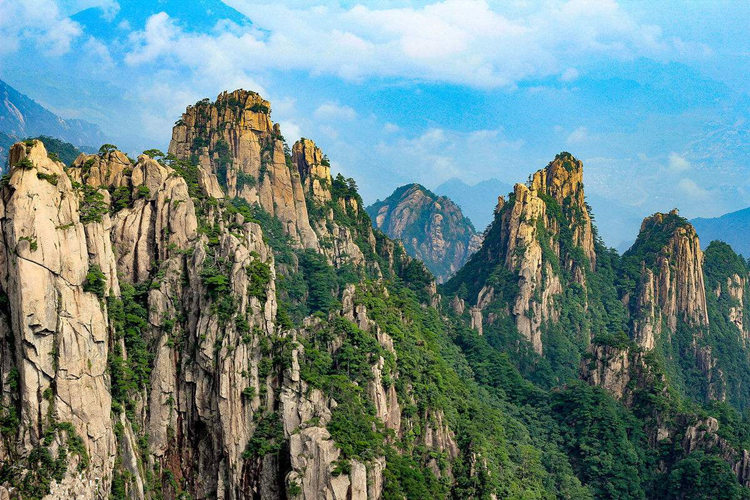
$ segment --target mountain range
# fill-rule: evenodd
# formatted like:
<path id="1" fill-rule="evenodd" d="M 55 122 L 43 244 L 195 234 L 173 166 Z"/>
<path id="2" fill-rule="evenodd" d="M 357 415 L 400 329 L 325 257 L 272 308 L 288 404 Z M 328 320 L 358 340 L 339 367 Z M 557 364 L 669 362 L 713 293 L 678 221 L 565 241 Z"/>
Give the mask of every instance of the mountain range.
<path id="1" fill-rule="evenodd" d="M 748 265 L 729 245 L 714 241 L 703 252 L 696 229 L 675 211 L 644 218 L 632 246 L 622 255 L 603 244 L 585 198 L 583 162 L 562 151 L 503 197 L 493 193 L 490 220 L 480 246 L 441 286 L 424 264 L 373 224 L 352 179 L 331 172 L 329 157 L 308 137 L 289 145 L 271 116 L 271 103 L 255 92 L 237 90 L 189 105 L 174 125 L 168 152 L 150 148 L 133 160 L 110 144 L 63 165 L 39 139 L 17 142 L 9 149 L 10 170 L 0 187 L 0 498 L 286 498 L 293 499 L 550 498 L 748 498 L 750 494 L 750 349 Z M 470 225 L 450 201 L 411 184 L 371 211 L 390 230 L 389 218 L 457 220 L 455 238 L 465 238 Z M 432 222 L 412 226 L 435 231 Z"/>
<path id="2" fill-rule="evenodd" d="M 714 218 L 700 218 L 692 219 L 691 223 L 696 229 L 701 237 L 703 242 L 710 242 L 715 240 L 719 240 L 730 244 L 734 250 L 744 256 L 750 256 L 750 208 L 746 208 L 738 211 L 733 212 Z"/>
<path id="3" fill-rule="evenodd" d="M 14 142 L 27 138 L 41 136 L 48 136 L 68 142 L 79 148 L 88 149 L 95 145 L 99 145 L 105 142 L 104 135 L 97 126 L 79 119 L 65 119 L 61 118 L 4 82 L 0 79 L 0 165 L 5 165 L 9 148 Z"/>

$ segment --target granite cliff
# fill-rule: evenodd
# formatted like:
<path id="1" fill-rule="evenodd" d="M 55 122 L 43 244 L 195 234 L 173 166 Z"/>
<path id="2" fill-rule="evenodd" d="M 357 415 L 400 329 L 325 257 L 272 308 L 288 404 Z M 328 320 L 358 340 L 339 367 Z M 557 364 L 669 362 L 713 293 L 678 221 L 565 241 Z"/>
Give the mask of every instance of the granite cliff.
<path id="1" fill-rule="evenodd" d="M 153 148 L 132 159 L 110 144 L 65 166 L 36 139 L 14 144 L 10 151 L 10 171 L 0 182 L 0 498 L 298 498 L 629 498 L 744 497 L 750 484 L 749 424 L 741 412 L 750 406 L 750 367 L 746 332 L 748 265 L 726 245 L 712 244 L 702 253 L 694 230 L 674 212 L 647 218 L 635 246 L 623 257 L 601 245 L 583 194 L 583 163 L 564 152 L 499 201 L 480 249 L 441 287 L 423 264 L 372 224 L 352 179 L 332 174 L 329 159 L 313 141 L 302 138 L 289 147 L 270 115 L 270 104 L 256 93 L 239 90 L 191 105 L 176 124 L 167 154 Z M 412 187 L 390 213 L 396 226 L 448 205 Z"/>
<path id="2" fill-rule="evenodd" d="M 436 195 L 419 184 L 413 184 L 398 188 L 387 198 L 366 208 L 373 221 L 374 226 L 392 238 L 402 242 L 408 254 L 424 262 L 440 283 L 445 281 L 463 266 L 468 259 L 481 245 L 481 235 L 477 234 L 471 222 L 463 216 L 459 207 L 448 198 Z"/>

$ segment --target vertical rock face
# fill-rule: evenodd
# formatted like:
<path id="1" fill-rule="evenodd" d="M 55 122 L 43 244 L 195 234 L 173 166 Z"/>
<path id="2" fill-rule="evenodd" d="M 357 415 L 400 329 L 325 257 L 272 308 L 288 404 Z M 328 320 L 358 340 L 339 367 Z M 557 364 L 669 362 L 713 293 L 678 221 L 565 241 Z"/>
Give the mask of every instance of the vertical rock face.
<path id="1" fill-rule="evenodd" d="M 697 234 L 691 225 L 674 211 L 667 214 L 657 213 L 643 221 L 638 239 L 632 248 L 624 255 L 624 259 L 632 264 L 640 260 L 641 274 L 633 310 L 633 337 L 637 343 L 646 349 L 652 349 L 664 325 L 672 332 L 676 331 L 679 321 L 688 327 L 704 331 L 708 326 L 708 317 L 703 270 L 703 256 Z"/>
<path id="2" fill-rule="evenodd" d="M 292 160 L 298 171 L 301 177 L 306 193 L 312 195 L 312 199 L 318 203 L 323 204 L 331 200 L 331 196 L 330 189 L 332 182 L 330 171 L 330 164 L 327 158 L 315 144 L 314 142 L 308 139 L 303 138 L 293 144 L 292 153 Z"/>
<path id="3" fill-rule="evenodd" d="M 369 424 L 395 443 L 407 434 L 431 455 L 457 459 L 456 436 L 442 410 L 425 405 L 423 414 L 402 416 L 402 405 L 421 406 L 407 378 L 400 392 L 394 382 L 400 377 L 394 340 L 369 316 L 359 287 L 347 286 L 336 303 L 340 283 L 332 265 L 374 280 L 407 272 L 422 279 L 414 291 L 425 293 L 425 303 L 438 301 L 434 282 L 421 264 L 405 255 L 402 247 L 374 232 L 352 180 L 331 176 L 327 159 L 311 140 L 302 139 L 286 152 L 278 127 L 270 123 L 268 103 L 253 93 L 238 91 L 190 108 L 175 128 L 169 156 L 158 161 L 144 154 L 134 161 L 113 148 L 78 157 L 68 169 L 49 158 L 40 141 L 17 144 L 12 151 L 12 169 L 0 188 L 0 415 L 3 425 L 0 453 L 4 485 L 24 495 L 49 494 L 50 498 L 151 498 L 157 494 L 173 499 L 187 493 L 196 498 L 380 498 L 385 484 L 386 453 L 362 460 L 344 454 L 329 426 L 338 406 L 348 402 L 330 395 L 331 385 L 313 386 L 309 369 L 321 349 L 330 360 L 359 350 L 346 333 L 371 340 L 360 381 L 342 377 L 337 383 L 361 388 L 362 408 L 374 408 Z M 290 322 L 288 314 L 290 289 L 277 290 L 277 284 L 292 282 L 307 294 L 295 299 L 299 305 L 324 287 L 333 300 L 330 311 Z M 434 461 L 420 466 L 450 482 L 451 468 Z M 285 277 L 277 279 L 275 252 L 282 252 Z M 386 300 L 389 294 L 383 285 L 371 294 Z M 311 226 L 307 213 L 308 205 L 317 217 Z M 8 438 L 7 422 L 13 423 L 13 438 Z M 313 281 L 328 268 L 325 280 Z"/>
<path id="4" fill-rule="evenodd" d="M 188 108 L 174 128 L 168 152 L 179 158 L 195 160 L 201 167 L 199 182 L 208 195 L 217 198 L 238 196 L 250 203 L 258 203 L 270 214 L 278 218 L 283 224 L 286 232 L 306 248 L 318 249 L 317 237 L 311 228 L 299 172 L 294 168 L 278 125 L 271 122 L 270 115 L 270 103 L 253 92 L 237 90 L 231 93 L 223 92 L 213 103 L 206 99 Z"/>
<path id="5" fill-rule="evenodd" d="M 459 207 L 446 197 L 438 197 L 418 183 L 397 188 L 391 196 L 368 207 L 367 212 L 373 220 L 373 224 L 392 238 L 401 240 L 409 254 L 423 261 L 441 282 L 453 275 L 481 245 L 481 236 L 477 234 L 471 222 L 463 216 Z"/>
<path id="6" fill-rule="evenodd" d="M 483 245 L 455 279 L 448 283 L 448 289 L 458 290 L 461 284 L 466 285 L 470 294 L 476 293 L 476 306 L 483 309 L 493 303 L 492 297 L 502 295 L 493 293 L 501 275 L 505 278 L 507 270 L 517 277 L 518 290 L 510 297 L 505 297 L 519 333 L 529 341 L 538 354 L 544 354 L 542 331 L 545 323 L 558 321 L 560 308 L 558 298 L 569 283 L 584 285 L 586 273 L 596 267 L 593 226 L 584 197 L 582 163 L 567 153 L 561 153 L 543 169 L 532 175 L 528 184 L 517 184 L 507 200 L 499 196 L 494 221 L 486 233 Z"/>
<path id="7" fill-rule="evenodd" d="M 596 256 L 594 246 L 594 236 L 590 214 L 585 201 L 583 185 L 583 163 L 568 153 L 561 153 L 544 169 L 536 172 L 532 177 L 531 188 L 539 195 L 545 195 L 554 199 L 565 216 L 564 222 L 572 232 L 572 245 L 582 250 L 588 260 L 591 271 L 596 267 Z"/>
<path id="8" fill-rule="evenodd" d="M 4 406 L 18 413 L 18 425 L 15 431 L 16 448 L 2 450 L 0 458 L 16 463 L 19 476 L 25 473 L 24 464 L 33 469 L 41 467 L 33 461 L 36 449 L 57 457 L 60 452 L 68 468 L 57 479 L 55 494 L 60 497 L 99 498 L 108 494 L 114 457 L 115 437 L 109 424 L 111 401 L 107 368 L 110 327 L 102 297 L 108 290 L 117 289 L 117 277 L 112 265 L 114 260 L 108 235 L 112 224 L 107 214 L 85 227 L 81 220 L 79 196 L 60 164 L 48 158 L 41 141 L 15 144 L 10 153 L 11 174 L 0 195 L 0 217 L 3 240 L 0 246 L 0 285 L 9 302 L 4 319 L 2 380 L 17 379 L 14 393 L 4 392 Z M 99 296 L 87 287 L 88 273 L 94 265 L 108 272 L 102 276 Z M 79 443 L 73 452 L 70 445 L 71 439 Z"/>

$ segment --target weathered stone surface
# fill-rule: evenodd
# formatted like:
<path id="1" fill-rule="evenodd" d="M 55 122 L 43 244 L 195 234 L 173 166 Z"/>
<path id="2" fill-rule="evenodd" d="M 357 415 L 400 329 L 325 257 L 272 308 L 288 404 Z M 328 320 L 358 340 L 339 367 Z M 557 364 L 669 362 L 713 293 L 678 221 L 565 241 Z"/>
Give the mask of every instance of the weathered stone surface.
<path id="1" fill-rule="evenodd" d="M 237 89 L 232 93 L 222 92 L 213 103 L 206 99 L 188 108 L 174 128 L 168 152 L 182 159 L 197 157 L 201 174 L 200 184 L 210 196 L 218 198 L 226 196 L 230 198 L 238 196 L 251 203 L 259 203 L 268 213 L 277 217 L 282 223 L 286 232 L 304 247 L 315 249 L 319 247 L 318 238 L 310 225 L 300 173 L 286 157 L 279 127 L 270 120 L 270 104 L 255 93 Z"/>
<path id="2" fill-rule="evenodd" d="M 391 237 L 402 241 L 407 252 L 412 256 L 422 260 L 435 275 L 439 282 L 445 281 L 466 263 L 467 259 L 481 246 L 481 235 L 477 234 L 471 222 L 463 216 L 459 207 L 448 198 L 443 196 L 439 197 L 419 184 L 412 184 L 399 188 L 383 202 L 379 201 L 367 208 L 375 226 Z"/>
<path id="3" fill-rule="evenodd" d="M 702 329 L 708 328 L 708 320 L 703 269 L 703 255 L 698 237 L 693 227 L 686 223 L 672 229 L 667 243 L 660 251 L 652 268 L 648 268 L 643 263 L 639 288 L 640 292 L 635 299 L 635 308 L 633 326 L 633 337 L 644 349 L 652 349 L 664 323 L 671 332 L 676 331 L 678 320 L 683 321 L 687 326 Z M 645 219 L 641 227 L 641 232 L 658 229 L 664 222 L 668 215 L 674 217 L 678 215 L 674 211 L 669 214 L 658 213 Z"/>
<path id="4" fill-rule="evenodd" d="M 62 498 L 71 495 L 81 498 L 96 498 L 108 491 L 114 459 L 115 440 L 110 423 L 111 400 L 107 377 L 108 323 L 104 303 L 94 294 L 82 289 L 90 266 L 99 262 L 108 273 L 105 287 L 117 289 L 117 276 L 111 273 L 113 259 L 105 228 L 110 224 L 106 214 L 100 223 L 90 223 L 101 227 L 86 229 L 79 219 L 79 196 L 60 164 L 49 159 L 42 142 L 35 141 L 29 145 L 20 143 L 11 148 L 10 161 L 12 166 L 24 160 L 31 166 L 17 166 L 12 168 L 8 185 L 2 189 L 0 207 L 3 241 L 0 247 L 0 285 L 7 295 L 10 303 L 12 333 L 15 338 L 22 425 L 18 436 L 19 452 L 24 455 L 41 444 L 44 432 L 57 422 L 70 422 L 82 439 L 90 459 L 89 467 L 80 475 L 71 467 L 62 481 L 53 488 L 53 497 Z"/>

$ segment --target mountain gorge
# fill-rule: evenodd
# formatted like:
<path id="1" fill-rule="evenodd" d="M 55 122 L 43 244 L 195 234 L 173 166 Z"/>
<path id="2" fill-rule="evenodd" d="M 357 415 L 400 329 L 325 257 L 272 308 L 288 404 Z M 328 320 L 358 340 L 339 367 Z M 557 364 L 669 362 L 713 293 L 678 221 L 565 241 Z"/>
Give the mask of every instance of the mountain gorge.
<path id="1" fill-rule="evenodd" d="M 481 243 L 481 236 L 477 234 L 472 224 L 461 212 L 460 208 L 447 197 L 439 197 L 419 184 L 412 184 L 396 189 L 392 195 L 382 201 L 378 201 L 366 209 L 376 227 L 392 238 L 401 241 L 408 254 L 422 261 L 435 276 L 439 282 L 443 282 L 461 268 L 472 253 L 476 251 Z"/>
<path id="2" fill-rule="evenodd" d="M 0 183 L 0 497 L 45 498 L 574 498 L 747 498 L 750 492 L 750 427 L 745 417 L 750 379 L 747 315 L 748 265 L 727 244 L 713 243 L 702 252 L 694 228 L 676 212 L 646 218 L 634 246 L 622 256 L 601 244 L 583 189 L 583 163 L 565 152 L 498 201 L 482 243 L 452 202 L 413 184 L 366 211 L 354 180 L 332 174 L 329 159 L 312 140 L 301 138 L 290 147 L 271 117 L 271 104 L 253 91 L 236 90 L 190 105 L 175 124 L 167 153 L 152 148 L 133 160 L 110 144 L 64 165 L 39 139 L 16 143 L 10 150 L 10 171 Z M 434 268 L 435 276 L 405 249 L 407 245 Z"/>

